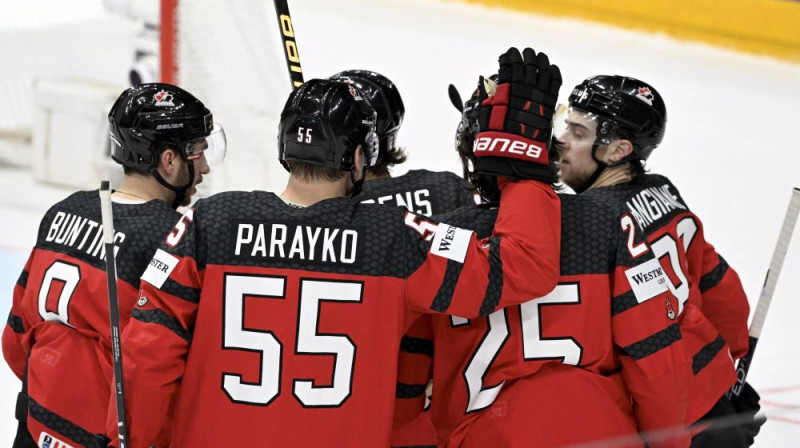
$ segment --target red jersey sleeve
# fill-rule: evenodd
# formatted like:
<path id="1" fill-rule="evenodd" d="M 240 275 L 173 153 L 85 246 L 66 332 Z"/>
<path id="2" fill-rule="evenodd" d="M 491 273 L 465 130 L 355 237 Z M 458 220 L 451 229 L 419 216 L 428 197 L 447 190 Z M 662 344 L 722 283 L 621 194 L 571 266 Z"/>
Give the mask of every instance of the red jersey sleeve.
<path id="1" fill-rule="evenodd" d="M 14 287 L 12 306 L 8 318 L 7 324 L 3 331 L 2 342 L 3 354 L 6 361 L 11 369 L 18 378 L 23 379 L 27 361 L 28 351 L 23 344 L 23 338 L 26 332 L 30 327 L 30 323 L 25 323 L 23 319 L 22 306 L 22 302 L 27 285 L 29 271 L 30 271 L 35 252 L 32 251 L 24 268 Z"/>
<path id="2" fill-rule="evenodd" d="M 716 251 L 712 245 L 705 242 L 702 261 L 702 275 L 698 282 L 702 296 L 703 312 L 719 332 L 730 347 L 732 355 L 735 359 L 741 358 L 747 353 L 749 346 L 748 329 L 749 303 L 738 275 Z"/>
<path id="3" fill-rule="evenodd" d="M 171 412 L 185 367 L 186 355 L 189 349 L 199 300 L 199 289 L 202 282 L 202 271 L 198 266 L 195 257 L 196 253 L 194 211 L 190 209 L 180 220 L 163 245 L 157 250 L 141 280 L 141 288 L 137 305 L 132 311 L 130 322 L 123 331 L 121 344 L 123 354 L 124 380 L 129 439 L 130 448 L 165 447 L 169 445 L 172 417 Z M 114 446 L 118 446 L 114 403 L 111 402 L 107 430 Z"/>
<path id="4" fill-rule="evenodd" d="M 612 305 L 612 338 L 619 351 L 623 378 L 633 401 L 635 418 L 640 432 L 645 433 L 683 425 L 688 401 L 689 386 L 692 374 L 690 361 L 683 346 L 677 318 L 678 300 L 668 291 L 666 273 L 643 241 L 632 245 L 626 238 L 620 242 L 618 253 L 620 259 L 632 261 L 617 266 L 613 274 Z M 683 447 L 689 445 L 689 436 L 685 435 L 665 440 L 647 440 L 650 447 Z"/>
<path id="5" fill-rule="evenodd" d="M 394 425 L 401 425 L 414 419 L 425 407 L 427 386 L 432 377 L 432 363 L 434 350 L 432 321 L 430 315 L 423 315 L 416 321 L 412 325 L 408 332 L 402 337 L 398 359 L 398 370 L 394 420 Z"/>
<path id="6" fill-rule="evenodd" d="M 479 241 L 475 233 L 443 223 L 436 225 L 410 213 L 406 213 L 406 224 L 420 233 L 417 237 L 427 237 L 433 241 L 422 247 L 428 251 L 425 261 L 407 280 L 406 296 L 411 307 L 417 311 L 444 313 L 469 318 L 488 315 L 498 309 L 521 303 L 547 294 L 555 288 L 559 274 L 561 219 L 559 198 L 548 185 L 532 181 L 516 181 L 504 187 L 493 236 Z"/>

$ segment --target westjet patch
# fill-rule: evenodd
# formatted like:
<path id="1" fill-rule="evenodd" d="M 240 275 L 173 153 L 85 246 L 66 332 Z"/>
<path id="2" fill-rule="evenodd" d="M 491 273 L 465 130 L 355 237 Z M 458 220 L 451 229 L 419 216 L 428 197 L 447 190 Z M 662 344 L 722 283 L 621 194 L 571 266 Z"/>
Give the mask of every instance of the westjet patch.
<path id="1" fill-rule="evenodd" d="M 430 252 L 435 255 L 447 258 L 460 263 L 464 262 L 471 237 L 473 232 L 443 223 L 439 223 L 435 232 Z"/>
<path id="2" fill-rule="evenodd" d="M 661 265 L 657 259 L 653 259 L 624 271 L 627 277 L 636 298 L 639 303 L 644 302 L 662 293 L 668 289 L 667 284 L 667 278 Z"/>
<path id="3" fill-rule="evenodd" d="M 64 442 L 45 432 L 41 432 L 38 441 L 38 445 L 42 448 L 72 448 L 74 447 Z"/>
<path id="4" fill-rule="evenodd" d="M 155 254 L 149 263 L 148 267 L 140 278 L 160 289 L 180 260 L 178 258 L 158 248 Z"/>

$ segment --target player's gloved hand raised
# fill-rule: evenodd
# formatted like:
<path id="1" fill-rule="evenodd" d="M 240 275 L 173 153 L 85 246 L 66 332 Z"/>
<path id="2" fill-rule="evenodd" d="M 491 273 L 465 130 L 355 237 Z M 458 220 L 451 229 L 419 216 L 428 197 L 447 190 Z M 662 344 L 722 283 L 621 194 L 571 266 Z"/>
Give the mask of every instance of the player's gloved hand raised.
<path id="1" fill-rule="evenodd" d="M 759 433 L 761 427 L 766 421 L 766 417 L 762 416 L 754 417 L 760 409 L 760 396 L 749 383 L 745 383 L 739 395 L 731 399 L 732 404 L 738 414 L 746 414 L 753 417 L 752 421 L 747 422 L 743 426 L 743 430 L 749 446 L 753 444 L 755 436 Z"/>
<path id="2" fill-rule="evenodd" d="M 478 159 L 477 170 L 479 174 L 515 179 L 532 179 L 552 184 L 556 179 L 556 174 L 549 164 L 549 155 L 552 133 L 552 121 L 562 80 L 559 68 L 551 64 L 546 54 L 527 48 L 521 53 L 515 48 L 511 48 L 499 58 L 499 69 L 496 87 L 491 93 L 492 83 L 481 77 L 478 88 L 480 104 L 479 117 L 479 129 L 473 149 L 474 155 Z"/>

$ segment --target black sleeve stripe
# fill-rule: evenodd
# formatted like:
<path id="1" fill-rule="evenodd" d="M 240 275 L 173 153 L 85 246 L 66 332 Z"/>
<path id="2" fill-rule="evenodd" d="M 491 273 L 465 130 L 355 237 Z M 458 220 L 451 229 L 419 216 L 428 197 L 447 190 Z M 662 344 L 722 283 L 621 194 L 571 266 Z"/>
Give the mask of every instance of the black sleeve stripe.
<path id="1" fill-rule="evenodd" d="M 489 243 L 490 247 L 489 254 L 489 279 L 486 292 L 480 310 L 480 315 L 483 316 L 490 314 L 495 311 L 495 309 L 500 300 L 501 294 L 503 287 L 503 264 L 500 255 L 500 249 L 501 237 L 489 237 Z"/>
<path id="2" fill-rule="evenodd" d="M 199 303 L 200 290 L 198 289 L 187 287 L 178 283 L 170 278 L 167 278 L 163 285 L 159 289 L 165 292 L 192 303 Z"/>
<path id="3" fill-rule="evenodd" d="M 612 298 L 611 303 L 612 313 L 612 317 L 634 307 L 638 305 L 639 303 L 634 294 L 633 291 L 629 291 L 622 294 Z"/>
<path id="4" fill-rule="evenodd" d="M 427 387 L 427 384 L 406 384 L 398 382 L 396 385 L 396 398 L 403 399 L 410 399 L 419 397 L 424 395 L 425 391 Z"/>
<path id="5" fill-rule="evenodd" d="M 7 324 L 13 331 L 17 333 L 24 334 L 25 332 L 24 325 L 21 317 L 14 315 L 10 311 L 8 319 Z"/>
<path id="6" fill-rule="evenodd" d="M 727 271 L 729 267 L 726 261 L 720 256 L 719 259 L 719 264 L 701 278 L 699 285 L 701 292 L 704 293 L 708 290 L 719 284 Z"/>
<path id="7" fill-rule="evenodd" d="M 433 357 L 434 351 L 434 345 L 432 340 L 423 338 L 419 338 L 407 336 L 403 336 L 401 340 L 400 350 L 404 352 L 426 355 L 426 356 Z"/>
<path id="8" fill-rule="evenodd" d="M 463 264 L 448 258 L 448 260 L 444 278 L 430 308 L 435 311 L 440 312 L 445 312 L 449 307 L 452 301 L 455 288 L 463 268 Z"/>
<path id="9" fill-rule="evenodd" d="M 693 356 L 692 367 L 693 373 L 696 375 L 711 362 L 714 358 L 724 346 L 726 341 L 719 334 L 716 339 L 702 348 Z"/>
<path id="10" fill-rule="evenodd" d="M 182 327 L 178 321 L 174 318 L 169 316 L 161 310 L 156 309 L 152 310 L 142 310 L 138 308 L 134 308 L 131 314 L 131 318 L 147 323 L 151 323 L 161 325 L 165 327 L 183 339 L 189 344 L 191 344 L 192 336 L 190 332 Z"/>
<path id="11" fill-rule="evenodd" d="M 24 289 L 27 287 L 27 284 L 29 273 L 28 271 L 23 270 L 19 277 L 16 283 Z"/>
<path id="12" fill-rule="evenodd" d="M 622 354 L 637 360 L 644 358 L 661 350 L 667 347 L 681 339 L 681 334 L 678 324 L 673 324 L 667 328 L 640 341 L 622 348 Z"/>
<path id="13" fill-rule="evenodd" d="M 36 402 L 33 398 L 28 397 L 28 406 L 29 416 L 39 422 L 46 427 L 51 429 L 65 436 L 75 443 L 84 446 L 97 446 L 97 436 L 91 432 L 79 426 L 59 415 L 47 409 Z"/>

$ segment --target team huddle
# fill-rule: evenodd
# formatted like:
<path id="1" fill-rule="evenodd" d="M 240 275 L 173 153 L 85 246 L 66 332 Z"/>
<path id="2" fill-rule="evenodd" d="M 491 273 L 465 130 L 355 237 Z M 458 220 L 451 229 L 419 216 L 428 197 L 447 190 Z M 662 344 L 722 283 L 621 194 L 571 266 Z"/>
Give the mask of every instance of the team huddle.
<path id="1" fill-rule="evenodd" d="M 406 110 L 396 85 L 379 73 L 355 69 L 308 81 L 290 93 L 280 116 L 277 157 L 290 176 L 284 192 L 224 192 L 190 203 L 198 184 L 226 154 L 225 132 L 202 102 L 178 86 L 159 83 L 137 85 L 124 91 L 108 113 L 112 158 L 124 168 L 124 179 L 112 199 L 127 440 L 120 439 L 105 262 L 98 191 L 77 192 L 52 207 L 42 219 L 36 244 L 13 291 L 13 305 L 2 337 L 4 358 L 23 384 L 15 407 L 19 427 L 13 447 L 234 447 L 247 445 L 289 447 L 553 447 L 592 444 L 611 447 L 748 447 L 760 429 L 758 395 L 748 384 L 739 396 L 726 396 L 737 379 L 734 362 L 747 353 L 749 306 L 738 275 L 705 239 L 704 226 L 668 178 L 647 172 L 644 162 L 663 140 L 667 119 L 665 102 L 653 86 L 631 77 L 602 75 L 588 78 L 572 90 L 564 107 L 558 105 L 562 74 L 545 53 L 512 48 L 500 56 L 497 74 L 483 78 L 466 103 L 451 95 L 462 116 L 456 131 L 456 153 L 464 167 L 463 175 L 417 169 L 393 178 L 390 169 L 407 158 L 395 141 Z"/>

